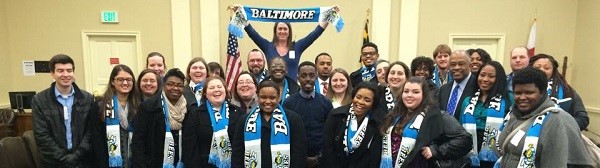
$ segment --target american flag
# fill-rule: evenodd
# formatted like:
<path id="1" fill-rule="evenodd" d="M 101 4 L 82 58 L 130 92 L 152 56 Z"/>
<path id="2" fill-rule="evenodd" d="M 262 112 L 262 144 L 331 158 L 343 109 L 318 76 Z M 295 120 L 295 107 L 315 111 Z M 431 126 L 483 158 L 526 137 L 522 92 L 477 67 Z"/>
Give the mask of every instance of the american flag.
<path id="1" fill-rule="evenodd" d="M 233 88 L 235 81 L 234 81 L 237 76 L 241 71 L 241 64 L 240 55 L 238 49 L 238 43 L 237 38 L 233 34 L 229 33 L 227 44 L 227 63 L 226 68 L 227 72 L 226 81 L 228 91 L 231 91 Z"/>

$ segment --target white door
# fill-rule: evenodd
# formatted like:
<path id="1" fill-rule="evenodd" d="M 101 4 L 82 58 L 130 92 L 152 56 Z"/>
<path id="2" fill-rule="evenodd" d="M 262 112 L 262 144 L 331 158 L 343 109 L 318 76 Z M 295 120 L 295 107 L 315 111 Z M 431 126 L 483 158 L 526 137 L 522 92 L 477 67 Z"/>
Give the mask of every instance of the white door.
<path id="1" fill-rule="evenodd" d="M 481 36 L 477 35 L 452 35 L 450 40 L 452 50 L 456 50 L 460 49 L 464 50 L 481 48 L 489 53 L 492 60 L 500 62 L 502 64 L 504 61 L 504 35 L 494 35 L 496 36 L 484 35 Z"/>
<path id="2" fill-rule="evenodd" d="M 109 81 L 110 74 L 114 65 L 123 64 L 128 66 L 132 69 L 135 78 L 139 72 L 138 63 L 138 45 L 136 40 L 136 36 L 122 36 L 100 35 L 88 35 L 88 50 L 84 56 L 84 60 L 86 64 L 84 68 L 86 72 L 86 90 L 95 94 L 96 95 L 101 95 L 104 91 Z"/>

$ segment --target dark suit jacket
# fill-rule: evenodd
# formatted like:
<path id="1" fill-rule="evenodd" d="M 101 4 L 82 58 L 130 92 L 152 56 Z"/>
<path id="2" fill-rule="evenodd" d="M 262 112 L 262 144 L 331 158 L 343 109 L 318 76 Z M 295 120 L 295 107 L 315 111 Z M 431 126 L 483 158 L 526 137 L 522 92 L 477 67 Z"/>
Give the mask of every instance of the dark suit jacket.
<path id="1" fill-rule="evenodd" d="M 445 111 L 448 109 L 446 109 L 450 96 L 454 82 L 458 82 L 456 81 L 448 83 L 447 83 L 441 86 L 439 90 L 439 95 L 437 99 L 438 100 L 438 104 L 441 110 Z M 462 89 L 462 93 L 457 103 L 457 108 L 459 109 L 465 98 L 466 97 L 473 94 L 475 91 L 476 77 L 473 73 L 471 75 L 467 82 L 464 89 Z M 454 117 L 458 120 L 460 116 L 460 112 L 457 113 L 455 109 Z"/>

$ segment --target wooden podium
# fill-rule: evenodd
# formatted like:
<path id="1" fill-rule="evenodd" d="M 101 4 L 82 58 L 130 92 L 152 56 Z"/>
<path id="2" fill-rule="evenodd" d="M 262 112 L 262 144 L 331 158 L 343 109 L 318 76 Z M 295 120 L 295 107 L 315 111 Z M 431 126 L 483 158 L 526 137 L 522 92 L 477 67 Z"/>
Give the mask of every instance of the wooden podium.
<path id="1" fill-rule="evenodd" d="M 23 113 L 15 113 L 15 117 L 14 127 L 16 134 L 15 136 L 22 136 L 25 131 L 32 130 L 33 126 L 32 119 L 32 114 L 30 110 L 29 112 Z"/>

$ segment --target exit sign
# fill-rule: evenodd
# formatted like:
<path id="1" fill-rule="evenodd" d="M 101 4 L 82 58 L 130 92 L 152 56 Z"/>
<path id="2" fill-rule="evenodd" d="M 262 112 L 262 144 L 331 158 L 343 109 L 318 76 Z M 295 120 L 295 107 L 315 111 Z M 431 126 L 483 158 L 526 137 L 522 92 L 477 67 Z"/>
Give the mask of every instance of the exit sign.
<path id="1" fill-rule="evenodd" d="M 118 23 L 119 21 L 118 17 L 118 13 L 115 11 L 102 11 L 101 14 L 101 22 L 104 23 Z"/>

